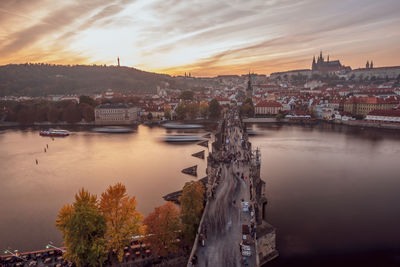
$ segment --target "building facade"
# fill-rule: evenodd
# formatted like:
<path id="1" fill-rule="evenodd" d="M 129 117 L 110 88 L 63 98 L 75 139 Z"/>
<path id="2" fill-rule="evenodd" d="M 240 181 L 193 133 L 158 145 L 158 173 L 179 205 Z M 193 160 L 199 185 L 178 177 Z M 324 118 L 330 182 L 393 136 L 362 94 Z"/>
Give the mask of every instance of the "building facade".
<path id="1" fill-rule="evenodd" d="M 135 106 L 129 104 L 119 103 L 105 103 L 107 104 L 102 104 L 96 107 L 95 108 L 95 125 L 128 125 L 137 123 L 138 119 L 139 108 Z"/>
<path id="2" fill-rule="evenodd" d="M 279 113 L 279 111 L 283 111 L 283 107 L 281 103 L 274 101 L 262 101 L 255 105 L 255 114 L 256 116 L 271 115 L 275 115 Z"/>
<path id="3" fill-rule="evenodd" d="M 348 112 L 354 116 L 356 115 L 360 115 L 364 116 L 375 110 L 389 110 L 394 108 L 399 105 L 399 101 L 397 98 L 391 97 L 384 99 L 376 97 L 352 97 L 344 103 L 344 112 Z"/>
<path id="4" fill-rule="evenodd" d="M 371 112 L 366 116 L 365 120 L 367 120 L 377 122 L 383 122 L 400 123 L 400 109 L 394 109 L 396 110 L 390 109 L 392 110 L 375 110 Z"/>

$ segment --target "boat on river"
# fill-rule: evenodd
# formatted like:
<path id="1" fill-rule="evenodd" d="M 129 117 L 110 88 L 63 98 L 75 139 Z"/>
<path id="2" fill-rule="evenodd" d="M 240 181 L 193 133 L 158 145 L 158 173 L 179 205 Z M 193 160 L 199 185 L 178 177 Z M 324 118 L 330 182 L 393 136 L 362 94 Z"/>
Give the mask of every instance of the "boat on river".
<path id="1" fill-rule="evenodd" d="M 189 135 L 167 135 L 169 136 L 165 136 L 164 139 L 167 142 L 195 142 L 207 140 L 205 138 L 201 136 Z"/>
<path id="2" fill-rule="evenodd" d="M 39 134 L 42 136 L 59 137 L 63 137 L 71 135 L 70 134 L 69 132 L 65 130 L 53 129 L 50 129 L 48 130 L 39 131 L 41 132 Z"/>
<path id="3" fill-rule="evenodd" d="M 162 125 L 162 126 L 168 129 L 199 129 L 203 128 L 203 126 L 199 124 L 186 124 L 170 123 L 166 123 Z"/>
<path id="4" fill-rule="evenodd" d="M 93 131 L 101 133 L 132 133 L 133 131 L 132 129 L 124 127 L 98 127 L 91 130 Z"/>

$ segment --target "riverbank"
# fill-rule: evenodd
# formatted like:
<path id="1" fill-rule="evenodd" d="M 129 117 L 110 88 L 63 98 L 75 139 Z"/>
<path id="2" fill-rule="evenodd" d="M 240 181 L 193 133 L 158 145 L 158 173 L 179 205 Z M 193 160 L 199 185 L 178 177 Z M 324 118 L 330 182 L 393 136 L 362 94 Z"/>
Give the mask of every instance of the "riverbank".
<path id="1" fill-rule="evenodd" d="M 369 121 L 361 120 L 350 120 L 346 121 L 338 120 L 330 120 L 332 121 L 324 120 L 319 120 L 305 121 L 307 120 L 296 121 L 285 119 L 278 120 L 275 118 L 248 118 L 243 120 L 243 122 L 248 123 L 269 123 L 274 124 L 297 125 L 311 125 L 327 123 L 333 124 L 344 125 L 355 127 L 364 128 L 364 127 L 381 129 L 400 130 L 400 123 L 378 123 Z"/>

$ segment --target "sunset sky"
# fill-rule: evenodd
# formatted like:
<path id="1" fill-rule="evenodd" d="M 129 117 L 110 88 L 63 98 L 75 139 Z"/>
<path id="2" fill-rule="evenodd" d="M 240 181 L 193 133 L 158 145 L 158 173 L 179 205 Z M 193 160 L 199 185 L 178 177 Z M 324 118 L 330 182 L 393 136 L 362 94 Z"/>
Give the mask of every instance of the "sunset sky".
<path id="1" fill-rule="evenodd" d="M 367 60 L 373 60 L 375 66 L 387 66 L 400 65 L 400 0 L 231 0 L 181 0 L 78 0 L 72 1 L 36 0 L 0 0 L 0 65 L 12 63 L 39 62 L 62 64 L 115 64 L 118 56 L 121 60 L 121 65 L 135 67 L 143 70 L 173 74 L 191 73 L 197 76 L 210 76 L 222 74 L 239 74 L 251 71 L 268 74 L 272 72 L 302 68 L 310 68 L 312 57 L 322 50 L 333 59 L 340 59 L 342 64 L 357 68 L 365 65 Z"/>

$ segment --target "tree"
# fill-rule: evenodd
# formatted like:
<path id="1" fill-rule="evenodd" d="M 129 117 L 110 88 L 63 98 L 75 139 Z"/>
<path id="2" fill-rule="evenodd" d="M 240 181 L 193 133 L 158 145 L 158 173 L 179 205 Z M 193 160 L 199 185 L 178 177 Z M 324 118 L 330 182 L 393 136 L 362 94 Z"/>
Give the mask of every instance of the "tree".
<path id="1" fill-rule="evenodd" d="M 199 107 L 198 103 L 193 102 L 191 103 L 190 103 L 186 105 L 186 109 L 189 115 L 190 119 L 194 120 L 197 116 L 199 112 Z"/>
<path id="2" fill-rule="evenodd" d="M 48 121 L 53 123 L 57 123 L 59 119 L 59 113 L 60 113 L 58 109 L 55 107 L 50 107 L 47 113 L 47 119 Z"/>
<path id="3" fill-rule="evenodd" d="M 78 266 L 102 266 L 106 258 L 106 244 L 104 237 L 106 230 L 106 225 L 104 216 L 102 215 L 97 203 L 97 197 L 82 188 L 75 196 L 75 202 L 71 205 L 64 205 L 59 212 L 56 222 L 56 226 L 62 233 L 67 250 L 63 257 L 73 262 Z"/>
<path id="4" fill-rule="evenodd" d="M 203 102 L 201 104 L 200 102 L 199 109 L 199 110 L 201 117 L 206 118 L 208 117 L 209 111 L 209 105 L 207 103 Z"/>
<path id="5" fill-rule="evenodd" d="M 205 190 L 203 184 L 198 181 L 190 181 L 192 182 L 187 182 L 183 188 L 182 196 L 180 197 L 181 209 L 182 230 L 185 240 L 188 244 L 192 244 L 195 238 L 196 232 L 198 228 L 202 213 L 204 205 L 204 194 Z"/>
<path id="6" fill-rule="evenodd" d="M 75 103 L 71 103 L 66 106 L 63 111 L 62 116 L 63 121 L 65 121 L 71 124 L 81 121 L 81 114 L 76 104 Z"/>
<path id="7" fill-rule="evenodd" d="M 171 115 L 172 111 L 170 106 L 168 105 L 166 105 L 164 109 L 164 117 L 167 119 L 171 119 Z"/>
<path id="8" fill-rule="evenodd" d="M 176 108 L 175 111 L 176 115 L 178 120 L 184 120 L 186 116 L 186 107 L 184 103 L 182 102 L 180 102 Z"/>
<path id="9" fill-rule="evenodd" d="M 193 91 L 187 90 L 183 91 L 180 95 L 179 98 L 185 100 L 193 100 L 194 95 Z"/>
<path id="10" fill-rule="evenodd" d="M 254 106 L 253 102 L 251 98 L 247 98 L 243 103 L 240 109 L 241 114 L 248 117 L 253 117 L 255 112 L 254 110 Z"/>
<path id="11" fill-rule="evenodd" d="M 147 119 L 150 120 L 154 119 L 153 118 L 153 115 L 150 111 L 147 115 Z"/>
<path id="12" fill-rule="evenodd" d="M 221 111 L 221 107 L 219 103 L 216 99 L 212 99 L 209 106 L 209 111 L 210 115 L 209 116 L 214 119 L 216 119 L 220 117 Z"/>
<path id="13" fill-rule="evenodd" d="M 87 122 L 91 122 L 95 120 L 94 109 L 91 105 L 84 103 L 80 103 L 79 106 L 81 114 L 81 117 Z"/>
<path id="14" fill-rule="evenodd" d="M 146 229 L 146 240 L 150 245 L 153 251 L 160 256 L 164 256 L 168 254 L 168 252 L 175 252 L 178 248 L 176 240 L 179 238 L 179 231 L 181 227 L 179 212 L 178 208 L 172 202 L 168 202 L 162 206 L 155 208 L 153 212 L 148 215 L 145 219 L 144 222 Z"/>
<path id="15" fill-rule="evenodd" d="M 131 240 L 132 236 L 141 234 L 141 221 L 143 220 L 143 216 L 136 210 L 136 202 L 135 197 L 130 197 L 127 195 L 125 186 L 118 182 L 117 184 L 108 188 L 101 196 L 100 205 L 100 209 L 105 218 L 106 222 L 107 230 L 105 234 L 105 237 L 107 241 L 107 246 L 110 251 L 116 249 L 119 261 L 122 262 L 124 252 L 124 248 Z"/>
<path id="16" fill-rule="evenodd" d="M 84 103 L 89 105 L 93 107 L 95 106 L 95 102 L 94 99 L 86 95 L 81 95 L 79 98 L 79 102 L 80 104 Z"/>

